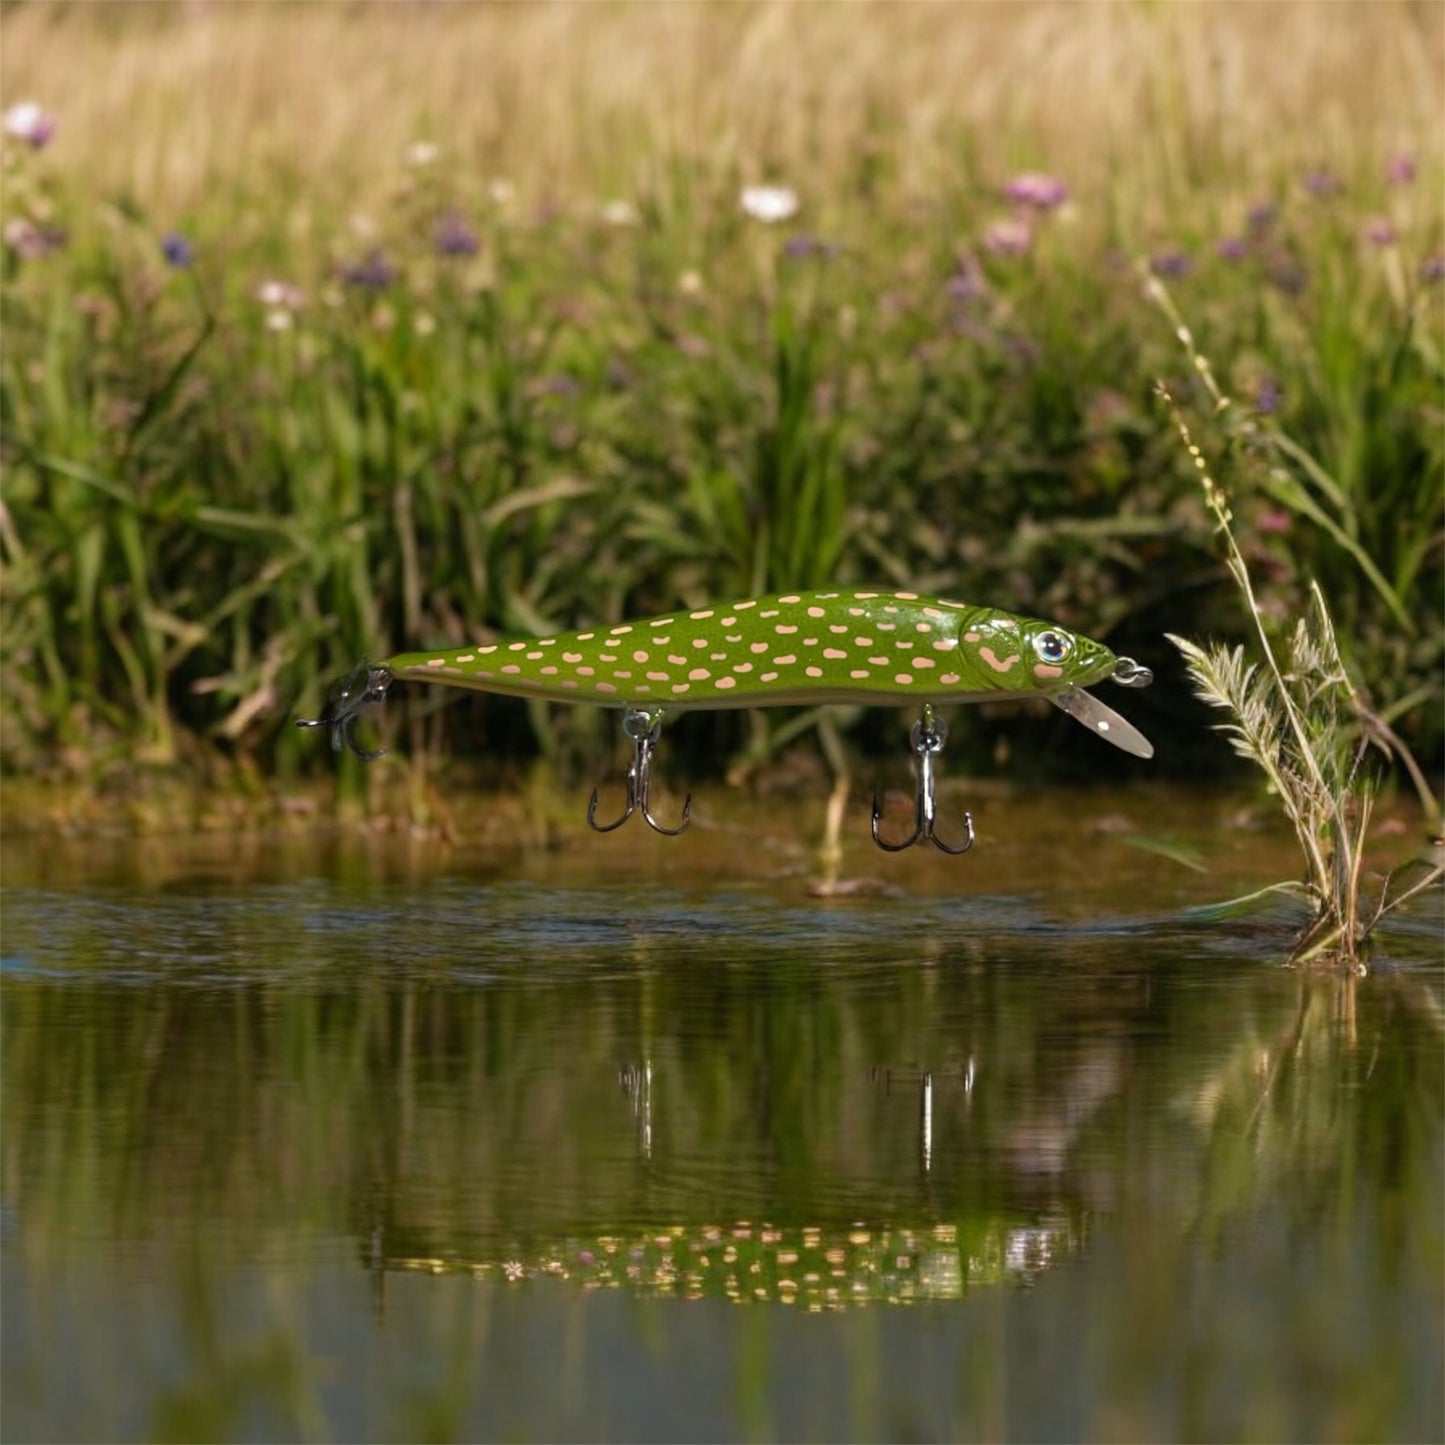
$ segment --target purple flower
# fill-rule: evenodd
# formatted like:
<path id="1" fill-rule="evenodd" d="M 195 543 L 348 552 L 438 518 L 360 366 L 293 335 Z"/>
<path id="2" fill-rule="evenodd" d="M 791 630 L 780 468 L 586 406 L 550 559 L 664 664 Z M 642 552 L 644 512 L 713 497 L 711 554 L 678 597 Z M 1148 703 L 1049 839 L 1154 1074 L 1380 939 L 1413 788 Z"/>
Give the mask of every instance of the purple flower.
<path id="1" fill-rule="evenodd" d="M 27 218 L 17 217 L 6 223 L 3 232 L 3 244 L 23 260 L 36 260 L 64 247 L 67 235 L 62 229 L 52 226 L 40 226 Z"/>
<path id="2" fill-rule="evenodd" d="M 18 103 L 8 108 L 3 115 L 3 129 L 5 133 L 25 142 L 35 149 L 43 148 L 53 137 L 56 127 L 55 117 L 46 112 L 36 103 L 27 101 Z"/>
<path id="3" fill-rule="evenodd" d="M 1304 182 L 1306 190 L 1314 196 L 1323 198 L 1335 194 L 1340 188 L 1339 180 L 1329 171 L 1322 168 L 1305 173 Z"/>
<path id="4" fill-rule="evenodd" d="M 380 250 L 376 248 L 362 260 L 342 268 L 341 277 L 345 284 L 359 288 L 378 291 L 387 289 L 397 280 L 398 270 L 387 261 Z"/>
<path id="5" fill-rule="evenodd" d="M 444 256 L 470 257 L 476 255 L 480 248 L 479 240 L 476 234 L 461 216 L 449 213 L 437 224 L 434 235 L 435 246 L 438 253 Z"/>
<path id="6" fill-rule="evenodd" d="M 982 240 L 984 247 L 992 254 L 998 256 L 1014 256 L 1026 254 L 1032 247 L 1032 229 L 1027 221 L 1016 218 L 1003 218 L 993 222 L 986 228 Z"/>
<path id="7" fill-rule="evenodd" d="M 168 265 L 176 269 L 186 269 L 191 266 L 193 259 L 193 248 L 187 239 L 179 233 L 173 231 L 162 238 L 161 251 Z"/>
<path id="8" fill-rule="evenodd" d="M 1191 257 L 1180 249 L 1154 255 L 1150 261 L 1150 268 L 1154 275 L 1167 279 L 1178 279 L 1188 275 L 1192 267 Z"/>
<path id="9" fill-rule="evenodd" d="M 1234 237 L 1220 239 L 1216 248 L 1219 257 L 1232 262 L 1242 261 L 1248 254 L 1249 250 L 1248 243 L 1242 239 Z"/>
<path id="10" fill-rule="evenodd" d="M 1277 216 L 1277 207 L 1271 201 L 1260 201 L 1251 206 L 1247 214 L 1247 225 L 1251 235 L 1258 236 L 1270 229 Z"/>
<path id="11" fill-rule="evenodd" d="M 1389 183 L 1396 185 L 1410 184 L 1416 177 L 1416 164 L 1413 157 L 1404 153 L 1397 153 L 1390 158 L 1386 166 L 1386 177 Z"/>
<path id="12" fill-rule="evenodd" d="M 945 286 L 947 296 L 954 302 L 966 303 L 982 299 L 988 295 L 988 284 L 977 259 L 970 255 L 961 259 L 955 272 L 948 279 Z"/>
<path id="13" fill-rule="evenodd" d="M 1066 200 L 1069 194 L 1067 184 L 1055 177 L 1040 172 L 1024 172 L 1008 181 L 1002 190 L 1005 197 L 1017 205 L 1043 211 L 1054 209 Z"/>
<path id="14" fill-rule="evenodd" d="M 1363 234 L 1371 244 L 1381 248 L 1394 245 L 1398 238 L 1396 230 L 1390 219 L 1383 217 L 1372 217 L 1365 224 Z"/>
<path id="15" fill-rule="evenodd" d="M 1254 404 L 1256 412 L 1262 415 L 1272 414 L 1278 409 L 1282 396 L 1282 390 L 1274 376 L 1265 376 L 1255 389 Z"/>
<path id="16" fill-rule="evenodd" d="M 1423 283 L 1430 284 L 1438 283 L 1445 280 L 1445 253 L 1438 253 L 1424 260 L 1420 269 L 1420 276 Z"/>

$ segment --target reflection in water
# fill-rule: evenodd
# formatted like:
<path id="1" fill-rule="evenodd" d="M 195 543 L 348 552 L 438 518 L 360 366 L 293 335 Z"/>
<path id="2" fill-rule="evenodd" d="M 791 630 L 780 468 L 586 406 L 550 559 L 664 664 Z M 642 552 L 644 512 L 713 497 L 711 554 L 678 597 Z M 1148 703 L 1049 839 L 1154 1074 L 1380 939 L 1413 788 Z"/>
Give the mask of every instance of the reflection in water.
<path id="1" fill-rule="evenodd" d="M 144 892 L 11 889 L 5 903 L 3 964 L 5 1131 L 0 1139 L 6 1434 L 16 1438 L 901 1437 L 1109 1434 L 1119 1438 L 1439 1434 L 1445 1067 L 1434 924 L 1396 936 L 1400 969 L 1365 980 L 1302 977 L 1259 963 L 1275 943 L 1164 920 L 1064 928 L 1021 898 L 875 899 L 811 908 L 753 893 L 483 885 L 456 878 L 417 888 L 306 883 Z"/>

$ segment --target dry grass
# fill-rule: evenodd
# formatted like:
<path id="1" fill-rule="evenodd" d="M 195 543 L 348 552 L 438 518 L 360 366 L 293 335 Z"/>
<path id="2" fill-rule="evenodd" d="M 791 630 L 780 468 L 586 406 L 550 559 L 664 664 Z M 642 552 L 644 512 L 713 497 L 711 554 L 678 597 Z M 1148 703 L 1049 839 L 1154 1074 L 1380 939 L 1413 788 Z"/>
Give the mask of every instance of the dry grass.
<path id="1" fill-rule="evenodd" d="M 157 214 L 186 215 L 239 185 L 263 205 L 267 184 L 292 177 L 313 200 L 364 205 L 377 196 L 409 142 L 424 136 L 480 175 L 510 177 L 525 202 L 553 194 L 664 194 L 680 160 L 721 185 L 778 176 L 822 203 L 831 182 L 876 156 L 884 184 L 925 194 L 941 171 L 969 167 L 986 147 L 985 167 L 1045 165 L 1087 192 L 1127 180 L 1130 204 L 1166 206 L 1180 186 L 1227 171 L 1243 189 L 1325 160 L 1342 174 L 1438 131 L 1445 8 L 1394 1 L 1155 6 L 1119 3 L 832 4 L 390 3 L 24 3 L 5 11 L 0 82 L 9 101 L 32 95 L 62 118 L 56 152 L 67 168 Z"/>

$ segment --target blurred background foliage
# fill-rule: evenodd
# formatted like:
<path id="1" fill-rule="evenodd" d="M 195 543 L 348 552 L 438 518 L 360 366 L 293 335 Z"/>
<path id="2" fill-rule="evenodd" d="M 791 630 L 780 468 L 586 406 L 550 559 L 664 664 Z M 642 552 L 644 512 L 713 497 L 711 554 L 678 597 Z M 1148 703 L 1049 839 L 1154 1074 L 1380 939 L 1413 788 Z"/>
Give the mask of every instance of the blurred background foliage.
<path id="1" fill-rule="evenodd" d="M 1186 356 L 1142 283 L 1159 276 L 1250 427 L 1250 452 L 1225 480 L 1268 610 L 1289 625 L 1313 579 L 1324 585 L 1348 660 L 1376 705 L 1431 766 L 1442 754 L 1442 401 L 1441 10 L 1385 0 L 1369 6 L 875 5 L 16 4 L 5 8 L 0 400 L 4 770 L 94 780 L 182 763 L 201 777 L 300 776 L 332 762 L 290 719 L 313 714 L 358 657 L 599 623 L 733 595 L 841 581 L 889 582 L 1058 619 L 1159 667 L 1163 685 L 1129 703 L 1169 770 L 1224 769 L 1161 634 L 1242 636 L 1246 627 L 1153 379 L 1191 396 Z M 593 712 L 410 693 L 380 724 L 428 772 L 446 755 L 595 770 L 605 733 Z M 1020 729 L 1044 748 L 1067 722 L 997 708 L 955 738 L 973 767 L 1000 766 Z M 745 719 L 724 714 L 678 731 L 685 767 L 720 774 L 745 745 Z M 897 745 L 896 727 L 855 718 L 853 746 Z M 1073 747 L 1047 768 L 1097 771 L 1116 762 Z"/>

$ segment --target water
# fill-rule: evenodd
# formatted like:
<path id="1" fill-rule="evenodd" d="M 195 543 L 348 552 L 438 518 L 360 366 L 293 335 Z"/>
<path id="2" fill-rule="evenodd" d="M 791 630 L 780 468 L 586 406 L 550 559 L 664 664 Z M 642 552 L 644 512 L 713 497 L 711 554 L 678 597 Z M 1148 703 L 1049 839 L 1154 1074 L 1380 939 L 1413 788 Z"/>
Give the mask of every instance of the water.
<path id="1" fill-rule="evenodd" d="M 1285 1438 L 1437 1439 L 1445 1430 L 1440 1361 L 1445 1342 L 1445 1001 L 1437 897 L 1386 939 L 1387 965 L 1369 978 L 1302 977 L 1278 966 L 1286 933 L 1278 913 L 1210 923 L 1185 909 L 1281 864 L 1277 836 L 1245 843 L 1206 878 L 1073 811 L 1068 832 L 1022 813 L 964 859 L 848 857 L 881 885 L 845 899 L 812 898 L 786 828 L 748 848 L 728 829 L 670 843 L 638 835 L 501 860 L 416 844 L 268 840 L 245 858 L 235 840 L 7 848 L 1 968 L 5 1125 L 0 1154 L 4 1438 L 18 1440 Z"/>

